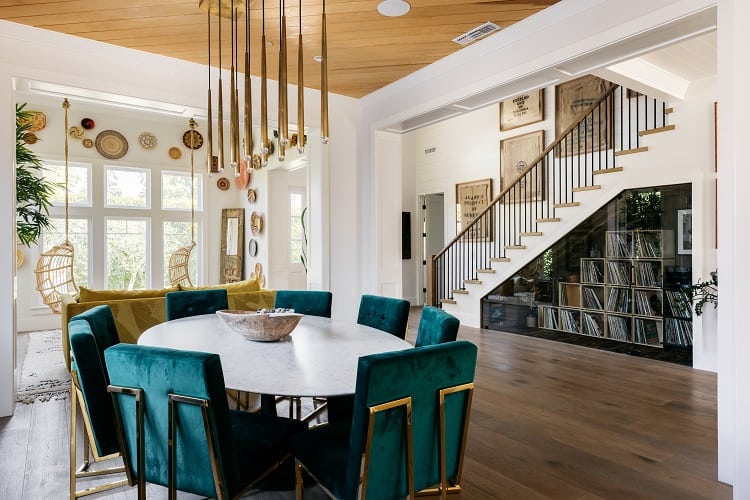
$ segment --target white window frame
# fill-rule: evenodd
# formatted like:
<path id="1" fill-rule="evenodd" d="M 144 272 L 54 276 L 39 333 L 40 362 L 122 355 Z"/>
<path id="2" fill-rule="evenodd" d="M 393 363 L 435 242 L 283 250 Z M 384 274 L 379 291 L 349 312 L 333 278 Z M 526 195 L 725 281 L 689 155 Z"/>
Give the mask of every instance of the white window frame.
<path id="1" fill-rule="evenodd" d="M 68 168 L 85 168 L 87 171 L 87 203 L 79 203 L 69 202 L 69 206 L 74 207 L 93 207 L 93 168 L 91 163 L 79 162 L 72 162 L 68 161 Z M 57 160 L 42 160 L 42 164 L 45 169 L 50 166 L 61 167 L 65 168 L 65 162 Z M 65 205 L 64 201 L 59 202 L 53 202 L 53 207 L 64 207 Z"/>
<path id="2" fill-rule="evenodd" d="M 103 208 L 108 209 L 137 210 L 143 211 L 146 210 L 150 211 L 152 206 L 151 199 L 152 184 L 151 173 L 151 169 L 144 167 L 134 167 L 114 165 L 109 165 L 105 164 L 103 170 L 103 189 L 102 193 L 103 197 Z M 111 171 L 127 171 L 142 172 L 146 174 L 146 186 L 145 193 L 146 197 L 145 206 L 134 206 L 109 204 L 107 200 L 108 194 L 107 174 Z"/>
<path id="3" fill-rule="evenodd" d="M 102 239 L 104 260 L 103 263 L 103 282 L 106 288 L 109 276 L 109 269 L 107 264 L 108 260 L 108 253 L 107 236 L 108 238 L 107 225 L 108 221 L 113 220 L 128 220 L 145 221 L 146 225 L 145 231 L 146 235 L 145 263 L 146 267 L 145 274 L 145 289 L 153 288 L 153 281 L 151 273 L 152 263 L 153 258 L 152 251 L 152 219 L 148 216 L 138 217 L 128 216 L 108 215 L 103 218 L 103 235 Z"/>
<path id="4" fill-rule="evenodd" d="M 170 170 L 160 170 L 160 186 L 159 190 L 160 196 L 160 210 L 167 213 L 172 211 L 183 212 L 190 211 L 190 208 L 166 208 L 164 205 L 164 177 L 165 175 L 190 178 L 191 176 L 190 172 Z M 195 211 L 198 212 L 203 212 L 203 191 L 202 187 L 203 181 L 202 176 L 196 174 L 195 179 L 195 192 L 196 196 Z"/>

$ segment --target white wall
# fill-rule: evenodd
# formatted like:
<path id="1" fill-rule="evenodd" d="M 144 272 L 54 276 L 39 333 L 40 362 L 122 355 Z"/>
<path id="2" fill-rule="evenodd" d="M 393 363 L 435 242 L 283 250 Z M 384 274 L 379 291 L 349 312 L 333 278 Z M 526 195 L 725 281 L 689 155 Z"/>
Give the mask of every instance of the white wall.
<path id="1" fill-rule="evenodd" d="M 0 148 L 8 166 L 13 164 L 14 112 L 11 81 L 14 77 L 43 81 L 201 108 L 205 106 L 206 67 L 196 64 L 0 21 L 0 110 L 5 118 L 0 126 Z M 334 232 L 319 236 L 320 241 L 330 241 L 342 248 L 336 255 L 336 266 L 327 268 L 330 276 L 320 276 L 320 282 L 328 282 L 335 295 L 350 297 L 359 295 L 359 280 L 349 279 L 359 273 L 359 263 L 351 245 L 356 230 L 357 196 L 349 187 L 357 185 L 356 167 L 352 167 L 358 148 L 356 132 L 359 124 L 359 114 L 357 100 L 331 94 L 330 103 L 332 138 L 328 146 L 312 148 L 324 164 L 317 168 L 331 172 L 337 189 L 332 192 L 329 186 L 317 185 L 316 202 L 322 201 L 321 193 L 331 193 L 330 203 L 336 209 L 331 219 L 316 225 L 316 229 Z M 14 222 L 15 218 L 13 170 L 3 168 L 0 188 L 7 204 L 2 216 L 6 244 L 0 247 L 0 374 L 0 415 L 10 415 L 14 404 L 13 383 L 15 317 L 13 303 L 13 290 L 15 254 Z M 314 124 L 319 120 L 319 92 L 306 89 L 306 111 L 307 123 Z M 340 302 L 344 309 L 335 308 L 334 313 L 349 317 L 356 315 L 356 304 L 352 312 L 346 310 L 355 301 L 347 299 Z M 274 117 L 275 85 L 269 81 L 269 114 Z M 253 78 L 253 97 L 259 100 L 258 79 Z M 290 100 L 290 116 L 296 116 L 296 100 Z M 256 100 L 254 110 L 258 114 L 259 104 Z M 290 85 L 290 95 L 294 95 L 295 89 Z M 321 216 L 325 216 L 327 211 L 320 209 Z M 241 203 L 237 198 L 231 204 Z M 308 142 L 317 140 L 313 135 Z"/>

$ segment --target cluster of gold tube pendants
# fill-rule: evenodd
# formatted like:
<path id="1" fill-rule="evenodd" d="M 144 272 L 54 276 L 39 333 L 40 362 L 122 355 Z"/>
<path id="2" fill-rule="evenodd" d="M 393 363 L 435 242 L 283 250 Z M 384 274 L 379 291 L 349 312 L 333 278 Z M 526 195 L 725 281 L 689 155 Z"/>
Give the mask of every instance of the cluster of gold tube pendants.
<path id="1" fill-rule="evenodd" d="M 227 160 L 224 139 L 223 85 L 221 68 L 222 64 L 222 18 L 229 19 L 231 53 L 229 97 L 230 105 L 228 159 L 230 168 L 239 176 L 242 159 L 246 164 L 246 168 L 251 169 L 254 148 L 250 69 L 250 31 L 249 0 L 222 0 L 199 0 L 199 8 L 207 13 L 208 63 L 207 172 L 223 171 Z M 290 147 L 287 84 L 287 22 L 285 0 L 279 0 L 280 18 L 279 28 L 278 111 L 278 160 L 284 162 L 286 150 Z M 262 0 L 262 24 L 260 48 L 261 52 L 260 138 L 259 153 L 262 166 L 266 166 L 273 149 L 269 140 L 267 98 L 267 72 L 265 20 L 265 0 Z M 322 6 L 321 77 L 321 141 L 325 144 L 329 139 L 328 106 L 327 45 L 325 0 Z M 297 86 L 298 93 L 297 120 L 298 139 L 297 148 L 300 153 L 304 152 L 305 141 L 302 18 L 302 0 L 299 0 L 298 75 Z M 217 107 L 217 140 L 214 154 L 213 129 L 213 105 L 211 51 L 211 15 L 218 16 L 218 43 L 219 69 Z M 245 27 L 243 131 L 242 138 L 240 132 L 240 105 L 238 80 L 239 64 L 238 42 L 239 36 L 239 17 L 244 13 Z"/>

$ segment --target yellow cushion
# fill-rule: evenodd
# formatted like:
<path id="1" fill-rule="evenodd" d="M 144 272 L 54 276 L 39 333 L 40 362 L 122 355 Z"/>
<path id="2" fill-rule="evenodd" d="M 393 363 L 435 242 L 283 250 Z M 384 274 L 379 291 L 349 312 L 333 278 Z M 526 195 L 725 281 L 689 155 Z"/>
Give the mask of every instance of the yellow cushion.
<path id="1" fill-rule="evenodd" d="M 195 287 L 181 287 L 182 290 L 196 290 L 219 289 L 226 289 L 228 293 L 236 293 L 260 291 L 261 288 L 257 278 L 252 278 L 247 280 L 233 283 Z"/>
<path id="2" fill-rule="evenodd" d="M 172 287 L 156 290 L 151 289 L 135 290 L 93 290 L 81 286 L 79 289 L 79 302 L 88 302 L 101 301 L 120 300 L 138 298 L 151 298 L 164 297 L 168 292 L 180 290 L 176 287 Z"/>

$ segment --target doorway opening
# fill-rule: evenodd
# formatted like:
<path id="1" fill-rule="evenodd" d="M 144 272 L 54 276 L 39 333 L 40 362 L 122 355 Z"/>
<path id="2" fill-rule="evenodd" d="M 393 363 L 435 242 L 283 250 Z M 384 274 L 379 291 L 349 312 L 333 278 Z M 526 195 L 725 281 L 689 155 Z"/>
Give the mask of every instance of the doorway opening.
<path id="1" fill-rule="evenodd" d="M 444 231 L 444 216 L 445 212 L 444 201 L 444 193 L 432 193 L 434 194 L 421 195 L 420 199 L 422 210 L 422 254 L 421 277 L 422 291 L 421 296 L 423 305 L 428 304 L 428 263 L 431 258 L 442 250 L 445 244 Z"/>

